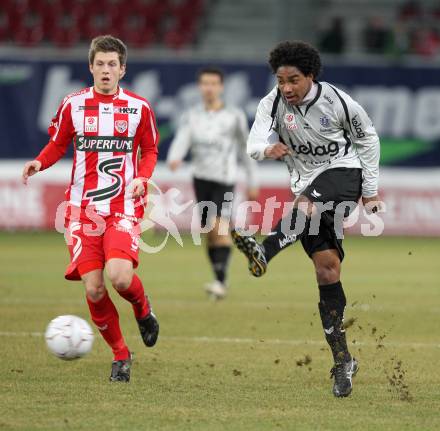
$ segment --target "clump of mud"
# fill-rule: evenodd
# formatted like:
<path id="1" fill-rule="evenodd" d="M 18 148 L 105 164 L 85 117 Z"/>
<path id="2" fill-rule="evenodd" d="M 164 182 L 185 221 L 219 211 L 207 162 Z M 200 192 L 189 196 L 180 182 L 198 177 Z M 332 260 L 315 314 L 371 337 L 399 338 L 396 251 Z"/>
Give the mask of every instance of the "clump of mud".
<path id="1" fill-rule="evenodd" d="M 406 370 L 403 368 L 402 361 L 394 357 L 393 356 L 390 360 L 389 368 L 384 369 L 388 382 L 390 386 L 389 392 L 395 394 L 400 400 L 410 402 L 414 399 L 413 398 L 406 383 L 405 377 L 406 375 Z"/>
<path id="2" fill-rule="evenodd" d="M 312 361 L 312 359 L 310 355 L 305 355 L 304 358 L 303 358 L 296 360 L 296 365 L 299 367 L 306 366 L 304 365 L 309 365 Z"/>

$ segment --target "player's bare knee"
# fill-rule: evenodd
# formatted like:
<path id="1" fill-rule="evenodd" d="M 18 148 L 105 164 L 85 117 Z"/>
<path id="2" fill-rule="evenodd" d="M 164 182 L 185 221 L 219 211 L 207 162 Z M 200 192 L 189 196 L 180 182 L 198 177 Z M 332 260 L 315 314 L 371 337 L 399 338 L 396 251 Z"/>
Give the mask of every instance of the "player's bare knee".
<path id="1" fill-rule="evenodd" d="M 339 262 L 331 261 L 326 262 L 321 262 L 315 266 L 316 275 L 317 281 L 319 285 L 325 285 L 335 283 L 340 280 L 340 266 Z"/>
<path id="2" fill-rule="evenodd" d="M 106 290 L 105 285 L 102 281 L 98 282 L 88 281 L 90 282 L 85 282 L 86 296 L 93 302 L 98 302 L 105 294 Z"/>
<path id="3" fill-rule="evenodd" d="M 112 285 L 115 289 L 119 291 L 127 289 L 130 285 L 132 281 L 133 274 L 133 270 L 132 265 L 128 260 L 116 259 L 110 259 L 107 263 L 106 268 L 106 272 L 109 279 Z"/>
<path id="4" fill-rule="evenodd" d="M 216 234 L 218 235 L 212 235 L 209 239 L 208 243 L 208 247 L 216 247 L 229 246 L 231 245 L 231 241 L 229 235 L 220 235 Z"/>
<path id="5" fill-rule="evenodd" d="M 114 288 L 119 291 L 126 290 L 131 284 L 133 275 L 131 271 L 123 271 L 119 272 L 115 272 L 110 275 L 109 273 L 109 278 Z"/>
<path id="6" fill-rule="evenodd" d="M 319 285 L 324 285 L 336 283 L 340 280 L 340 276 L 341 262 L 337 251 L 333 249 L 330 249 L 317 252 L 313 254 L 312 259 L 314 264 L 317 281 Z"/>
<path id="7" fill-rule="evenodd" d="M 83 281 L 85 287 L 86 295 L 92 302 L 96 302 L 100 300 L 105 294 L 106 290 L 105 285 L 102 274 L 101 270 L 95 270 L 84 274 L 81 277 Z"/>

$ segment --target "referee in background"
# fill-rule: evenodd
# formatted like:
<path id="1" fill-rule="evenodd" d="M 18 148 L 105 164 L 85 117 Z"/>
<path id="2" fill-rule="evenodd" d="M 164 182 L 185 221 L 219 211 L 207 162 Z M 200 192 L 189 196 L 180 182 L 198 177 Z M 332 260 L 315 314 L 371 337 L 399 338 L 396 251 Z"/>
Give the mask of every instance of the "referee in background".
<path id="1" fill-rule="evenodd" d="M 207 252 L 216 280 L 205 285 L 206 292 L 215 299 L 223 299 L 227 291 L 227 271 L 231 248 L 231 241 L 229 235 L 229 224 L 234 186 L 237 180 L 238 162 L 240 161 L 244 166 L 248 183 L 247 198 L 254 201 L 258 194 L 256 176 L 256 162 L 247 155 L 246 146 L 249 130 L 245 113 L 236 107 L 226 106 L 222 99 L 224 87 L 224 74 L 221 69 L 214 67 L 205 67 L 198 72 L 198 85 L 203 102 L 184 113 L 174 139 L 171 144 L 167 158 L 168 167 L 173 171 L 180 167 L 186 155 L 190 152 L 193 171 L 193 184 L 197 202 L 214 202 L 217 211 L 212 217 L 206 206 L 201 205 L 201 226 L 211 228 L 206 237 Z"/>

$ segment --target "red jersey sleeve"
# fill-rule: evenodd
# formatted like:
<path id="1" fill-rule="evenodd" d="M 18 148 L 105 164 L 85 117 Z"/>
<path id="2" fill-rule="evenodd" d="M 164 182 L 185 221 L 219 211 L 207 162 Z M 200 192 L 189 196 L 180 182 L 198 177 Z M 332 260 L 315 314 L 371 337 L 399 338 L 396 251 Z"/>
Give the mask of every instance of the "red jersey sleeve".
<path id="1" fill-rule="evenodd" d="M 142 107 L 141 123 L 138 129 L 137 133 L 139 133 L 141 156 L 138 165 L 137 177 L 150 178 L 157 163 L 159 134 L 157 128 L 155 117 L 153 111 L 145 106 Z"/>
<path id="2" fill-rule="evenodd" d="M 71 103 L 67 100 L 60 106 L 48 129 L 48 131 L 50 138 L 49 142 L 43 149 L 37 157 L 36 159 L 42 163 L 41 170 L 46 169 L 51 166 L 64 156 L 69 145 L 71 143 L 75 133 L 72 120 L 71 111 Z"/>

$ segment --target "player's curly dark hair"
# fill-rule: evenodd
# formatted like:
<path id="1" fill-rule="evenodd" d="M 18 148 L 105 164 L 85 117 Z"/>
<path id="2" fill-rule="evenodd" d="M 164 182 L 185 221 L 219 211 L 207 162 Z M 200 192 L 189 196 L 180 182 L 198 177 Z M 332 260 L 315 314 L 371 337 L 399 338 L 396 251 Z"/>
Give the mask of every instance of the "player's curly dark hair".
<path id="1" fill-rule="evenodd" d="M 285 41 L 280 43 L 270 52 L 269 59 L 269 63 L 274 74 L 280 66 L 293 66 L 300 70 L 305 75 L 312 75 L 315 80 L 321 72 L 322 67 L 319 53 L 313 46 L 301 41 Z"/>

